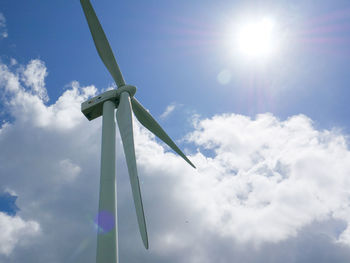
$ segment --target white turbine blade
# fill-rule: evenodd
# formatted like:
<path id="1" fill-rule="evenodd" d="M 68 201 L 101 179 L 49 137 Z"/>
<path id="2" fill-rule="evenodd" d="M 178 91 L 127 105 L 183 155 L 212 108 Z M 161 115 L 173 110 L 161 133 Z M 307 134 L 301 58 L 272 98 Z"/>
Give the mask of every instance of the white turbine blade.
<path id="1" fill-rule="evenodd" d="M 91 4 L 89 0 L 80 0 L 81 4 L 89 26 L 93 39 L 95 46 L 100 57 L 105 65 L 112 76 L 118 87 L 125 85 L 125 82 L 122 75 L 108 41 L 100 23 Z"/>
<path id="2" fill-rule="evenodd" d="M 194 168 L 196 168 L 193 164 L 171 139 L 161 127 L 147 110 L 133 97 L 131 100 L 132 106 L 133 111 L 139 122 L 154 134 L 158 137 L 170 147 L 177 153 L 188 163 Z"/>
<path id="3" fill-rule="evenodd" d="M 123 92 L 120 97 L 120 100 L 116 116 L 122 140 L 123 146 L 128 168 L 130 180 L 136 211 L 139 228 L 144 245 L 148 250 L 148 239 L 143 207 L 136 164 L 136 159 L 135 154 L 133 134 L 132 118 L 132 114 L 130 100 L 128 92 Z"/>

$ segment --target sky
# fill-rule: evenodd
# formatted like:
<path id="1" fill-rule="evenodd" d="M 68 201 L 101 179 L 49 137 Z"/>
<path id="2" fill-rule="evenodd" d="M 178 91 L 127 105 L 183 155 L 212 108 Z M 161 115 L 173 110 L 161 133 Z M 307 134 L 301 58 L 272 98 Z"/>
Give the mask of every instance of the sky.
<path id="1" fill-rule="evenodd" d="M 350 128 L 348 103 L 350 80 L 350 3 L 344 0 L 266 1 L 183 1 L 131 1 L 91 0 L 109 40 L 126 82 L 137 87 L 136 97 L 151 113 L 197 167 L 191 167 L 134 119 L 135 147 L 150 246 L 149 250 L 144 249 L 138 229 L 120 136 L 117 131 L 117 184 L 119 251 L 120 262 L 185 262 L 194 263 L 224 262 L 271 263 L 350 262 L 350 157 L 349 140 Z M 97 54 L 79 1 L 17 1 L 1 0 L 0 10 L 0 263 L 37 262 L 95 262 L 97 229 L 95 222 L 98 204 L 101 127 L 101 118 L 89 122 L 80 111 L 80 104 L 91 97 L 116 86 Z"/>

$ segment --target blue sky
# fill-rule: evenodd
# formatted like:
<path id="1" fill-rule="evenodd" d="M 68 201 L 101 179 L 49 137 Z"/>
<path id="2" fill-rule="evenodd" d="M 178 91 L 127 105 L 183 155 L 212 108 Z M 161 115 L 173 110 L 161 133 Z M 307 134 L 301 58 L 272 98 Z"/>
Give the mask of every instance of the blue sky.
<path id="1" fill-rule="evenodd" d="M 126 82 L 138 88 L 136 96 L 185 151 L 199 169 L 191 171 L 183 161 L 136 123 L 135 139 L 151 247 L 149 252 L 143 250 L 138 236 L 135 218 L 123 154 L 117 150 L 120 242 L 121 261 L 175 262 L 232 262 L 232 257 L 248 262 L 348 262 L 350 258 L 350 230 L 348 180 L 350 157 L 347 140 L 350 129 L 348 100 L 350 79 L 350 4 L 346 1 L 119 1 L 101 0 L 92 2 L 113 50 Z M 0 262 L 45 262 L 94 262 L 95 231 L 92 224 L 97 208 L 100 135 L 100 120 L 87 122 L 79 111 L 81 102 L 115 84 L 97 54 L 79 1 L 27 1 L 3 1 L 0 7 L 0 105 L 1 112 L 0 145 L 0 229 L 9 229 L 0 241 Z M 262 58 L 247 58 L 228 39 L 235 34 L 240 22 L 270 17 L 275 22 L 275 55 Z M 42 248 L 49 252 L 39 260 L 36 253 Z M 70 246 L 64 242 L 68 239 L 72 241 Z"/>
<path id="2" fill-rule="evenodd" d="M 257 113 L 271 112 L 282 118 L 301 113 L 308 115 L 322 127 L 328 128 L 334 126 L 347 127 L 346 88 L 350 81 L 347 72 L 349 57 L 349 19 L 347 1 L 328 1 L 291 3 L 287 1 L 239 2 L 232 1 L 206 2 L 201 1 L 161 3 L 154 1 L 141 2 L 135 1 L 126 3 L 106 0 L 94 4 L 127 82 L 138 86 L 138 97 L 156 114 L 160 114 L 169 103 L 174 101 L 192 106 L 194 111 L 209 117 L 212 113 L 235 112 L 253 116 Z M 40 12 L 37 5 L 29 1 L 23 2 L 21 10 L 15 11 L 17 4 L 7 0 L 2 6 L 2 12 L 6 15 L 8 31 L 12 34 L 1 43 L 2 59 L 13 57 L 23 64 L 33 58 L 41 58 L 45 63 L 49 72 L 46 82 L 49 87 L 48 92 L 52 101 L 57 98 L 66 84 L 73 80 L 77 80 L 86 85 L 93 84 L 101 89 L 111 84 L 112 80 L 96 53 L 78 1 L 63 1 L 56 3 L 41 3 Z M 232 55 L 224 40 L 228 21 L 247 13 L 254 15 L 274 16 L 282 28 L 282 36 L 289 34 L 283 51 L 277 59 L 260 66 L 247 62 L 241 57 Z M 218 85 L 217 76 L 224 68 L 232 73 L 232 81 L 226 86 Z M 213 101 L 213 95 L 220 104 Z M 164 99 L 154 103 L 159 97 Z M 189 95 L 184 97 L 183 90 Z M 323 43 L 320 39 L 326 39 Z"/>

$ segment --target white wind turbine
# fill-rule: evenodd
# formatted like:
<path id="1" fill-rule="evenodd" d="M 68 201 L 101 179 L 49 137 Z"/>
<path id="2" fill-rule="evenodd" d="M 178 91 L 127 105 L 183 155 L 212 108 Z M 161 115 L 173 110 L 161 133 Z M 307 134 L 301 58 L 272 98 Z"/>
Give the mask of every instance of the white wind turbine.
<path id="1" fill-rule="evenodd" d="M 194 168 L 196 168 L 192 163 L 176 145 L 151 115 L 135 98 L 136 87 L 130 85 L 126 85 L 104 32 L 93 9 L 89 0 L 80 0 L 84 12 L 98 53 L 104 64 L 112 76 L 118 87 L 116 90 L 110 90 L 99 95 L 82 103 L 81 108 L 82 112 L 90 121 L 103 115 L 102 130 L 101 161 L 100 191 L 99 200 L 97 249 L 96 260 L 97 263 L 114 263 L 118 261 L 117 250 L 116 183 L 116 176 L 115 135 L 115 124 L 114 116 L 115 110 L 117 107 L 116 117 L 122 141 L 127 164 L 139 228 L 145 249 L 148 249 L 148 240 L 144 214 L 137 170 L 133 136 L 132 117 L 132 110 L 139 122 L 169 146 Z"/>

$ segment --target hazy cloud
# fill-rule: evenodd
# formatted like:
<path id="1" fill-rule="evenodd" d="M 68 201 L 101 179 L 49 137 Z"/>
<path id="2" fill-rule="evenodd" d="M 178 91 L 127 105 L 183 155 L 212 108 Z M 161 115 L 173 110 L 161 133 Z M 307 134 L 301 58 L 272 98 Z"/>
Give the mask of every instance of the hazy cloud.
<path id="1" fill-rule="evenodd" d="M 171 104 L 167 106 L 165 110 L 160 116 L 161 119 L 165 119 L 166 118 L 175 110 L 176 106 L 176 104 L 175 103 L 171 103 Z"/>
<path id="2" fill-rule="evenodd" d="M 61 171 L 62 174 L 56 179 L 61 181 L 64 180 L 71 181 L 75 180 L 80 173 L 81 172 L 81 168 L 77 165 L 73 163 L 72 162 L 72 161 L 68 159 L 64 159 L 59 162 L 58 170 Z"/>
<path id="3" fill-rule="evenodd" d="M 6 19 L 4 15 L 2 14 L 4 13 L 0 13 L 0 39 L 3 38 L 7 38 L 8 36 L 6 24 Z"/>

